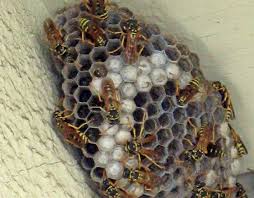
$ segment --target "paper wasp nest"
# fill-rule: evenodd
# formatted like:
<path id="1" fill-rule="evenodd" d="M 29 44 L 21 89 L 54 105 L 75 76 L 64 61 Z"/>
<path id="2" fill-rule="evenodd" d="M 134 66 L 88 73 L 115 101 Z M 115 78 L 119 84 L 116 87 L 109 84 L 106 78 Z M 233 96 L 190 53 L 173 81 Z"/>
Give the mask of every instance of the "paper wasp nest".
<path id="1" fill-rule="evenodd" d="M 112 32 L 123 32 L 122 25 L 126 19 L 126 15 L 131 17 L 132 13 L 126 8 L 116 9 L 109 11 L 108 18 L 98 24 L 106 33 L 106 45 L 96 47 L 90 42 L 81 40 L 81 31 L 79 27 L 80 17 L 86 16 L 84 6 L 80 4 L 69 8 L 57 15 L 54 21 L 64 36 L 64 45 L 71 51 L 71 58 L 75 61 L 60 60 L 59 56 L 54 57 L 56 68 L 63 77 L 62 90 L 64 95 L 63 108 L 75 112 L 71 123 L 77 127 L 85 122 L 89 123 L 80 129 L 89 139 L 88 143 L 82 148 L 83 156 L 81 162 L 84 169 L 90 176 L 93 186 L 98 189 L 99 195 L 104 196 L 101 187 L 104 180 L 108 178 L 115 182 L 125 191 L 134 197 L 141 197 L 145 198 L 154 197 L 191 197 L 196 181 L 205 182 L 209 188 L 217 188 L 218 183 L 228 187 L 234 187 L 238 161 L 235 156 L 235 148 L 225 119 L 226 115 L 225 109 L 221 104 L 221 94 L 212 88 L 211 83 L 205 80 L 201 70 L 198 56 L 189 50 L 187 46 L 180 43 L 172 36 L 165 36 L 157 26 L 140 22 L 141 32 L 148 39 L 144 43 L 144 48 L 139 58 L 135 63 L 127 64 L 123 56 L 124 46 L 113 53 L 111 52 L 121 46 L 122 38 L 121 34 L 116 34 Z M 155 135 L 154 140 L 142 146 L 147 149 L 151 149 L 157 153 L 159 157 L 156 161 L 160 168 L 142 155 L 142 166 L 159 178 L 157 186 L 148 190 L 144 185 L 137 182 L 128 182 L 128 179 L 124 179 L 124 168 L 134 169 L 138 168 L 138 161 L 136 156 L 132 157 L 125 150 L 126 143 L 133 139 L 132 128 L 125 123 L 130 123 L 136 130 L 138 135 L 142 126 L 143 115 L 147 115 L 144 124 L 144 137 Z M 209 123 L 213 126 L 214 134 L 214 140 L 219 142 L 221 148 L 225 154 L 223 158 L 216 157 L 212 158 L 204 155 L 200 161 L 192 162 L 184 159 L 184 152 L 193 149 L 197 142 L 197 130 L 205 123 Z M 101 81 L 105 78 L 112 79 L 119 94 L 121 107 L 120 114 L 120 123 L 111 125 L 105 115 L 104 102 L 99 100 L 98 96 L 101 92 Z M 177 91 L 182 90 L 195 78 L 201 79 L 200 92 L 184 105 L 179 105 L 177 97 Z"/>

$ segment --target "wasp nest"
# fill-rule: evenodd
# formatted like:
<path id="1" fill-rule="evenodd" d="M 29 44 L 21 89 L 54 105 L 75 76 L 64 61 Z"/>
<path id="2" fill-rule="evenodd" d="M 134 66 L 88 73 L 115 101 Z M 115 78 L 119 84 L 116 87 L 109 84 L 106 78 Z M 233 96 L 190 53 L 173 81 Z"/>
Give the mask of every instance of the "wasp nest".
<path id="1" fill-rule="evenodd" d="M 63 111 L 55 112 L 56 122 L 63 137 L 66 141 L 81 149 L 83 154 L 82 166 L 89 175 L 93 186 L 97 187 L 99 195 L 107 197 L 166 197 L 243 197 L 244 191 L 236 181 L 235 177 L 239 167 L 239 158 L 247 152 L 238 135 L 228 123 L 234 116 L 233 107 L 228 92 L 224 86 L 218 82 L 211 82 L 207 81 L 201 71 L 198 56 L 189 50 L 187 46 L 178 42 L 174 36 L 164 36 L 156 25 L 146 24 L 141 21 L 136 20 L 132 12 L 126 8 L 119 8 L 115 5 L 107 8 L 102 1 L 90 1 L 70 7 L 58 13 L 53 21 L 47 19 L 44 25 L 57 69 L 63 78 L 62 88 L 63 94 Z"/>

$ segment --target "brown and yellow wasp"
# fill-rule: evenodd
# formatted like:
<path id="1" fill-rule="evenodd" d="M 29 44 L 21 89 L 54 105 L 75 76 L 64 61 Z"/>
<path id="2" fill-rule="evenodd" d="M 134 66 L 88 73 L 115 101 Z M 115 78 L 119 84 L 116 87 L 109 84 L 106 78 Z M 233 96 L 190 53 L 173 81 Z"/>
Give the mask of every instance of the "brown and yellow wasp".
<path id="1" fill-rule="evenodd" d="M 227 121 L 234 119 L 235 119 L 235 113 L 231 99 L 229 92 L 225 86 L 220 82 L 218 81 L 214 81 L 216 82 L 212 82 L 212 85 L 214 89 L 220 93 L 221 97 L 221 101 L 222 105 L 227 112 L 225 117 L 226 121 Z"/>

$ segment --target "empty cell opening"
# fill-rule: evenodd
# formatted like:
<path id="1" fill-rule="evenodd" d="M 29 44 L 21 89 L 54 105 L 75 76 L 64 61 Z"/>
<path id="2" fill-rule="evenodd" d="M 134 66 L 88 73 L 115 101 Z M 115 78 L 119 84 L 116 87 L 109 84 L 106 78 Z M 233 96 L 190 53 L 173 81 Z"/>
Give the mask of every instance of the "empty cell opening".
<path id="1" fill-rule="evenodd" d="M 168 174 L 164 174 L 166 175 L 162 176 L 161 180 L 162 188 L 166 189 L 170 188 L 171 184 L 172 186 L 173 180 L 172 175 Z"/>
<path id="2" fill-rule="evenodd" d="M 108 17 L 107 22 L 108 25 L 112 25 L 119 24 L 121 19 L 118 13 L 110 13 Z"/>
<path id="3" fill-rule="evenodd" d="M 78 52 L 81 54 L 89 54 L 91 51 L 93 47 L 93 46 L 85 42 L 79 42 L 79 43 L 76 47 Z"/>
<path id="4" fill-rule="evenodd" d="M 75 98 L 72 96 L 65 96 L 64 100 L 63 101 L 63 107 L 67 110 L 73 111 L 72 110 L 74 109 L 76 102 Z"/>
<path id="5" fill-rule="evenodd" d="M 107 45 L 107 49 L 110 54 L 113 55 L 120 55 L 122 51 L 122 48 L 119 47 L 121 47 L 121 43 L 119 39 L 113 39 L 115 40 L 110 39 Z"/>
<path id="6" fill-rule="evenodd" d="M 167 151 L 166 150 L 163 146 L 159 145 L 154 149 L 156 153 L 160 156 L 161 159 L 165 157 L 167 155 Z"/>
<path id="7" fill-rule="evenodd" d="M 176 84 L 174 81 L 167 81 L 167 82 L 164 86 L 165 91 L 167 95 L 172 96 L 176 94 L 177 85 Z"/>
<path id="8" fill-rule="evenodd" d="M 146 26 L 142 28 L 142 33 L 148 38 L 149 38 L 153 35 L 157 35 L 160 34 L 160 30 L 158 26 L 155 24 L 150 24 L 146 25 Z"/>
<path id="9" fill-rule="evenodd" d="M 69 47 L 75 47 L 79 42 L 79 40 L 75 39 L 69 39 L 65 42 L 65 46 L 66 45 Z"/>
<path id="10" fill-rule="evenodd" d="M 80 105 L 78 108 L 77 113 L 79 118 L 84 119 L 88 116 L 89 113 L 89 109 L 87 105 L 83 104 L 84 105 Z"/>
<path id="11" fill-rule="evenodd" d="M 79 10 L 75 8 L 71 8 L 69 9 L 65 12 L 65 15 L 68 20 L 69 19 L 76 18 L 79 14 Z"/>
<path id="12" fill-rule="evenodd" d="M 176 37 L 172 35 L 169 34 L 165 36 L 164 39 L 166 40 L 167 44 L 172 46 L 175 45 L 176 45 L 177 41 Z"/>
<path id="13" fill-rule="evenodd" d="M 93 68 L 93 72 L 92 72 L 95 77 L 100 78 L 106 77 L 108 72 L 107 71 L 106 66 L 105 68 L 105 64 L 101 63 L 95 63 L 92 68 Z"/>
<path id="14" fill-rule="evenodd" d="M 82 162 L 81 160 L 81 164 L 84 169 L 90 171 L 93 167 L 94 169 L 95 164 L 93 159 L 91 158 L 83 157 Z"/>
<path id="15" fill-rule="evenodd" d="M 76 119 L 74 123 L 74 124 L 76 127 L 80 127 L 84 122 L 84 120 L 82 119 Z M 79 129 L 81 132 L 85 132 L 87 130 L 88 126 L 89 125 L 84 125 Z"/>
<path id="16" fill-rule="evenodd" d="M 167 170 L 168 170 L 174 166 L 175 164 L 175 160 L 174 156 L 169 156 L 167 159 L 165 164 L 164 165 L 166 169 Z"/>
<path id="17" fill-rule="evenodd" d="M 171 126 L 172 122 L 173 124 L 172 115 L 168 113 L 163 113 L 158 119 L 159 123 L 161 127 Z"/>
<path id="18" fill-rule="evenodd" d="M 180 142 L 179 141 L 174 139 L 168 146 L 168 151 L 169 155 L 172 155 L 176 156 L 178 152 L 179 154 L 180 151 L 180 147 L 181 149 L 180 144 Z"/>
<path id="19" fill-rule="evenodd" d="M 93 112 L 89 114 L 91 115 L 88 116 L 88 120 L 91 121 L 91 125 L 98 127 L 101 125 L 104 120 L 103 115 L 102 117 L 101 113 L 97 112 Z"/>
<path id="20" fill-rule="evenodd" d="M 95 143 L 96 142 L 97 142 L 101 135 L 99 134 L 101 133 L 99 129 L 97 128 L 93 128 L 89 127 L 86 132 L 86 135 L 90 141 Z"/>
<path id="21" fill-rule="evenodd" d="M 192 68 L 192 66 L 190 62 L 187 58 L 180 58 L 180 60 L 178 62 L 179 67 L 184 71 L 186 72 L 190 72 Z"/>
<path id="22" fill-rule="evenodd" d="M 88 71 L 91 67 L 92 63 L 89 57 L 90 56 L 84 55 L 80 55 L 79 58 L 80 70 L 83 71 Z"/>
<path id="23" fill-rule="evenodd" d="M 157 105 L 153 103 L 149 104 L 148 104 L 147 108 L 147 112 L 149 117 L 157 114 L 159 110 Z"/>
<path id="24" fill-rule="evenodd" d="M 190 50 L 189 49 L 186 45 L 178 43 L 176 46 L 177 48 L 181 53 L 181 55 L 188 56 L 190 54 Z"/>
<path id="25" fill-rule="evenodd" d="M 103 174 L 104 176 L 105 169 L 98 167 L 96 167 L 96 168 L 92 170 L 91 175 L 91 177 L 97 181 L 99 181 L 103 179 Z"/>
<path id="26" fill-rule="evenodd" d="M 150 98 L 148 93 L 144 92 L 140 92 L 135 96 L 134 101 L 137 107 L 141 107 L 145 106 L 145 104 L 149 101 L 149 97 Z"/>
<path id="27" fill-rule="evenodd" d="M 175 121 L 179 123 L 183 123 L 187 118 L 185 114 L 185 110 L 182 108 L 176 108 L 178 109 L 174 110 L 173 114 Z"/>
<path id="28" fill-rule="evenodd" d="M 174 108 L 174 104 L 171 98 L 167 96 L 168 97 L 165 97 L 161 104 L 161 106 L 163 110 L 168 112 L 173 110 Z"/>
<path id="29" fill-rule="evenodd" d="M 62 84 L 62 88 L 66 96 L 67 95 L 73 95 L 78 86 L 75 81 L 66 81 Z"/>
<path id="30" fill-rule="evenodd" d="M 151 39 L 150 39 L 155 50 L 157 50 L 161 51 L 165 48 L 167 44 L 163 37 L 159 35 L 155 36 L 152 36 Z"/>
<path id="31" fill-rule="evenodd" d="M 158 101 L 162 99 L 165 95 L 165 93 L 163 87 L 152 87 L 152 89 L 150 91 L 150 95 L 153 101 Z"/>
<path id="32" fill-rule="evenodd" d="M 67 24 L 67 22 L 64 27 L 64 31 L 65 30 L 67 34 L 70 34 L 74 32 L 79 31 L 79 25 L 75 25 L 75 24 L 70 25 L 70 23 Z M 76 24 L 78 24 L 77 22 Z"/>
<path id="33" fill-rule="evenodd" d="M 65 16 L 63 15 L 57 15 L 56 19 L 55 23 L 56 21 L 56 25 L 57 23 L 59 27 L 63 27 L 67 20 Z"/>
<path id="34" fill-rule="evenodd" d="M 170 60 L 175 62 L 176 61 L 178 60 L 180 56 L 180 52 L 175 48 L 171 47 L 166 47 L 165 50 L 165 52 L 167 56 Z"/>
<path id="35" fill-rule="evenodd" d="M 93 60 L 96 62 L 105 62 L 107 60 L 108 56 L 108 55 L 105 48 L 104 47 L 102 48 L 95 48 L 93 53 L 92 56 Z"/>
<path id="36" fill-rule="evenodd" d="M 156 130 L 157 126 L 156 121 L 153 119 L 148 119 L 150 120 L 146 120 L 145 123 L 144 128 L 145 126 L 145 131 L 149 133 L 152 132 L 154 132 Z"/>
<path id="37" fill-rule="evenodd" d="M 173 176 L 174 180 L 176 180 L 181 176 L 183 175 L 183 170 L 180 168 L 178 168 L 174 171 Z"/>
<path id="38" fill-rule="evenodd" d="M 85 146 L 85 150 L 88 154 L 93 155 L 98 151 L 98 148 L 96 144 L 87 143 Z"/>
<path id="39" fill-rule="evenodd" d="M 79 91 L 78 98 L 79 102 L 87 102 L 91 96 L 92 95 L 89 89 L 85 88 L 80 88 Z"/>
<path id="40" fill-rule="evenodd" d="M 101 111 L 101 107 L 105 106 L 104 105 L 103 101 L 100 101 L 98 96 L 94 96 L 94 94 L 89 101 L 89 103 L 88 103 L 90 107 L 94 112 L 96 108 L 98 111 Z"/>
<path id="41" fill-rule="evenodd" d="M 204 77 L 204 76 L 201 70 L 196 68 L 193 68 L 191 72 L 192 77 L 194 78 L 198 78 L 203 79 Z"/>
<path id="42" fill-rule="evenodd" d="M 73 79 L 77 76 L 78 72 L 78 71 L 74 65 L 72 64 L 69 64 L 65 65 L 65 67 L 63 71 L 63 75 L 68 79 Z"/>
<path id="43" fill-rule="evenodd" d="M 160 129 L 157 133 L 157 137 L 160 145 L 164 145 L 165 144 L 171 140 L 173 136 L 172 135 L 170 129 Z"/>
<path id="44" fill-rule="evenodd" d="M 68 63 L 72 63 L 76 61 L 78 55 L 75 49 L 76 48 L 69 48 L 68 53 L 63 57 L 64 61 Z"/>
<path id="45" fill-rule="evenodd" d="M 92 78 L 89 72 L 80 72 L 79 75 L 78 84 L 81 86 L 89 86 L 91 81 L 92 81 Z"/>
<path id="46" fill-rule="evenodd" d="M 200 66 L 200 60 L 197 54 L 194 53 L 190 53 L 189 58 L 193 66 L 194 67 L 199 68 Z"/>
<path id="47" fill-rule="evenodd" d="M 179 124 L 178 123 L 174 124 L 174 125 L 171 130 L 172 130 L 173 136 L 177 138 L 182 137 L 184 135 L 185 129 L 183 128 L 185 128 L 183 124 Z"/>
<path id="48" fill-rule="evenodd" d="M 143 50 L 142 51 L 141 55 L 147 57 L 147 56 L 151 56 L 154 50 L 153 48 L 153 44 L 152 46 L 150 43 L 145 45 Z"/>
<path id="49" fill-rule="evenodd" d="M 191 117 L 198 117 L 201 113 L 201 105 L 200 103 L 192 102 L 194 103 L 189 103 L 187 108 L 186 111 L 188 116 Z"/>
<path id="50" fill-rule="evenodd" d="M 142 109 L 138 108 L 139 109 L 136 109 L 133 113 L 134 120 L 137 122 L 142 122 L 144 115 L 144 111 Z"/>

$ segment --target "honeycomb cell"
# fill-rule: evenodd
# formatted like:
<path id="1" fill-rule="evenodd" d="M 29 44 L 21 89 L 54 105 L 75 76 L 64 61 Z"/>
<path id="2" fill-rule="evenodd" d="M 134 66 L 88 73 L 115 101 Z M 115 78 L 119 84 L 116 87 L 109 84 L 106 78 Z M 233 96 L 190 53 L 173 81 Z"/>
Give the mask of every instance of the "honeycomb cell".
<path id="1" fill-rule="evenodd" d="M 178 108 L 174 110 L 173 115 L 176 122 L 181 123 L 182 123 L 187 119 L 185 113 L 185 109 L 181 108 Z"/>
<path id="2" fill-rule="evenodd" d="M 89 109 L 87 105 L 85 104 L 79 104 L 77 108 L 77 114 L 79 118 L 84 119 L 88 116 L 89 112 Z"/>
<path id="3" fill-rule="evenodd" d="M 166 190 L 170 188 L 173 183 L 173 178 L 171 174 L 166 173 L 166 174 L 162 176 L 161 182 L 162 184 L 161 188 Z"/>
<path id="4" fill-rule="evenodd" d="M 86 152 L 87 153 L 92 156 L 93 155 L 98 151 L 98 146 L 97 148 L 96 144 L 88 143 L 84 146 L 84 148 Z"/>
<path id="5" fill-rule="evenodd" d="M 79 129 L 81 132 L 86 133 L 84 132 L 88 129 L 88 125 L 86 124 L 87 125 L 83 125 L 81 124 L 84 124 L 84 119 L 80 119 L 79 118 L 75 119 L 75 120 L 73 124 L 75 125 L 73 126 L 80 127 L 82 125 L 82 127 Z M 76 115 L 75 117 L 77 117 Z"/>
<path id="6" fill-rule="evenodd" d="M 202 107 L 200 103 L 196 102 L 191 102 L 193 103 L 189 103 L 186 109 L 186 112 L 189 117 L 197 117 L 201 114 L 202 110 Z"/>
<path id="7" fill-rule="evenodd" d="M 77 76 L 78 72 L 77 67 L 76 69 L 75 65 L 71 64 L 66 64 L 64 67 L 63 71 L 62 72 L 65 79 L 73 79 Z"/>
<path id="8" fill-rule="evenodd" d="M 152 82 L 150 78 L 148 77 L 150 76 L 144 75 L 140 75 L 142 76 L 138 76 L 136 84 L 137 89 L 142 92 L 146 92 L 150 91 L 150 90 L 152 87 Z"/>
<path id="9" fill-rule="evenodd" d="M 86 42 L 81 42 L 81 41 L 77 44 L 76 48 L 77 52 L 84 55 L 88 55 L 92 50 L 92 47 L 94 47 L 90 44 Z"/>
<path id="10" fill-rule="evenodd" d="M 190 72 L 192 70 L 192 66 L 190 62 L 187 58 L 183 58 L 182 56 L 178 62 L 179 67 L 184 71 L 186 72 Z"/>
<path id="11" fill-rule="evenodd" d="M 134 98 L 136 96 L 137 92 L 136 88 L 133 83 L 124 83 L 120 88 L 121 93 L 121 97 L 126 98 Z"/>
<path id="12" fill-rule="evenodd" d="M 90 124 L 94 126 L 98 127 L 103 123 L 104 119 L 104 118 L 100 112 L 91 112 L 88 117 L 88 119 L 91 123 Z"/>
<path id="13" fill-rule="evenodd" d="M 87 71 L 91 68 L 92 64 L 92 62 L 89 56 L 87 55 L 80 55 L 78 59 L 79 69 L 81 71 Z"/>
<path id="14" fill-rule="evenodd" d="M 171 155 L 169 155 L 167 159 L 165 164 L 164 165 L 166 170 L 168 170 L 172 169 L 172 168 L 175 164 L 175 157 Z"/>
<path id="15" fill-rule="evenodd" d="M 185 128 L 183 124 L 179 124 L 177 123 L 173 125 L 172 130 L 173 136 L 176 138 L 183 137 L 181 136 L 185 135 Z"/>
<path id="16" fill-rule="evenodd" d="M 161 129 L 157 132 L 157 136 L 159 144 L 162 145 L 166 145 L 170 140 L 171 142 L 172 137 L 173 137 L 171 132 L 169 128 L 162 128 L 164 129 Z"/>
<path id="17" fill-rule="evenodd" d="M 108 27 L 108 32 L 107 30 L 108 38 L 111 39 L 118 39 L 120 40 L 122 36 L 122 32 L 121 34 L 122 31 L 119 25 L 111 25 L 109 26 Z"/>
<path id="18" fill-rule="evenodd" d="M 155 131 L 157 126 L 157 122 L 153 119 L 149 119 L 145 121 L 145 126 L 144 124 L 145 130 L 146 132 L 150 133 Z"/>
<path id="19" fill-rule="evenodd" d="M 65 16 L 63 15 L 57 15 L 56 17 L 55 24 L 56 22 L 57 26 L 62 27 L 64 26 L 67 20 Z"/>
<path id="20" fill-rule="evenodd" d="M 165 88 L 166 95 L 170 96 L 174 96 L 176 94 L 177 86 L 175 82 L 173 81 L 168 81 L 164 86 L 164 90 Z"/>
<path id="21" fill-rule="evenodd" d="M 167 43 L 169 46 L 173 46 L 177 44 L 177 41 L 176 37 L 170 34 L 167 34 L 164 39 L 165 39 Z"/>
<path id="22" fill-rule="evenodd" d="M 193 68 L 191 72 L 192 77 L 195 78 L 204 79 L 204 75 L 200 69 L 194 68 Z"/>
<path id="23" fill-rule="evenodd" d="M 165 50 L 165 54 L 166 54 L 170 61 L 175 62 L 180 58 L 180 53 L 176 48 L 172 47 L 166 47 Z"/>
<path id="24" fill-rule="evenodd" d="M 74 63 L 76 60 L 78 56 L 77 52 L 76 52 L 75 48 L 71 47 L 70 47 L 68 51 L 68 53 L 65 57 L 64 55 L 64 61 L 68 63 Z"/>
<path id="25" fill-rule="evenodd" d="M 155 86 L 150 90 L 150 95 L 153 101 L 160 101 L 163 97 L 164 95 L 165 97 L 165 93 L 163 87 Z"/>
<path id="26" fill-rule="evenodd" d="M 78 21 L 74 19 L 75 20 L 68 21 L 64 26 L 64 31 L 68 34 L 70 34 L 79 30 L 79 26 Z"/>
<path id="27" fill-rule="evenodd" d="M 134 101 L 137 107 L 142 107 L 146 105 L 149 101 L 150 99 L 150 95 L 146 92 L 140 92 L 135 96 Z"/>
<path id="28" fill-rule="evenodd" d="M 82 160 L 81 161 L 81 165 L 85 170 L 90 171 L 93 167 L 94 169 L 95 164 L 93 158 L 89 158 L 84 156 Z"/>
<path id="29" fill-rule="evenodd" d="M 160 35 L 153 35 L 150 39 L 150 40 L 152 44 L 154 49 L 160 51 L 161 51 L 165 48 L 167 44 L 163 37 Z"/>
<path id="30" fill-rule="evenodd" d="M 200 117 L 201 125 L 208 123 L 213 123 L 213 118 L 212 114 L 208 113 L 205 113 Z"/>
<path id="31" fill-rule="evenodd" d="M 84 87 L 79 87 L 75 93 L 74 94 L 74 95 L 77 100 L 77 101 L 82 102 L 87 102 L 91 96 L 92 95 L 90 90 L 88 88 Z"/>
<path id="32" fill-rule="evenodd" d="M 95 168 L 91 171 L 91 177 L 94 181 L 99 182 L 101 182 L 103 180 L 103 176 L 105 171 L 106 170 L 100 167 L 97 167 Z"/>
<path id="33" fill-rule="evenodd" d="M 122 19 L 131 18 L 132 18 L 134 14 L 133 13 L 129 8 L 125 7 L 120 7 L 118 10 L 119 15 L 122 16 Z"/>
<path id="34" fill-rule="evenodd" d="M 225 109 L 223 107 L 219 107 L 214 111 L 213 116 L 214 119 L 217 124 L 222 124 L 220 123 L 224 122 L 225 118 Z"/>
<path id="35" fill-rule="evenodd" d="M 92 80 L 92 78 L 89 72 L 79 72 L 78 79 L 77 77 L 78 85 L 81 86 L 89 86 Z"/>
<path id="36" fill-rule="evenodd" d="M 175 156 L 179 153 L 181 152 L 181 144 L 178 140 L 174 139 L 168 146 L 168 151 L 169 155 L 171 155 Z"/>
<path id="37" fill-rule="evenodd" d="M 174 103 L 171 98 L 172 97 L 166 96 L 161 103 L 161 106 L 163 110 L 169 112 L 173 110 L 174 108 Z"/>
<path id="38" fill-rule="evenodd" d="M 155 115 L 159 112 L 159 108 L 158 107 L 155 103 L 151 103 L 149 104 L 148 104 L 146 108 L 147 110 L 148 116 L 150 117 Z"/>
<path id="39" fill-rule="evenodd" d="M 194 53 L 190 53 L 189 58 L 194 68 L 199 68 L 200 66 L 200 61 L 198 55 Z"/>
<path id="40" fill-rule="evenodd" d="M 107 51 L 112 55 L 117 56 L 115 55 L 120 55 L 122 51 L 121 43 L 119 39 L 110 39 L 108 42 L 107 47 Z"/>
<path id="41" fill-rule="evenodd" d="M 150 56 L 152 55 L 154 48 L 153 50 L 153 45 L 151 44 L 147 44 L 144 46 L 144 50 L 143 48 L 141 55 L 145 57 Z"/>
<path id="42" fill-rule="evenodd" d="M 108 54 L 105 47 L 97 47 L 96 49 L 95 47 L 92 53 L 92 60 L 95 62 L 105 62 L 107 60 L 108 56 Z"/>
<path id="43" fill-rule="evenodd" d="M 100 130 L 98 128 L 94 128 L 90 127 L 86 130 L 86 136 L 88 137 L 89 141 L 94 142 L 94 143 L 97 142 L 98 139 L 100 138 L 101 134 Z"/>
<path id="44" fill-rule="evenodd" d="M 168 113 L 163 113 L 158 119 L 159 123 L 161 127 L 168 127 L 172 125 L 173 121 L 172 116 L 173 118 L 172 114 Z"/>
<path id="45" fill-rule="evenodd" d="M 182 170 L 184 169 L 178 168 L 174 171 L 173 176 L 174 180 L 176 180 L 183 175 L 184 171 Z"/>
<path id="46" fill-rule="evenodd" d="M 189 49 L 186 45 L 179 43 L 176 45 L 177 49 L 181 52 L 181 55 L 186 56 L 188 56 L 190 54 L 190 50 Z"/>
<path id="47" fill-rule="evenodd" d="M 98 78 L 102 78 L 106 77 L 108 72 L 104 63 L 95 63 L 92 67 L 92 72 L 90 72 L 94 75 L 93 76 Z"/>
<path id="48" fill-rule="evenodd" d="M 110 25 L 115 25 L 120 23 L 121 19 L 118 13 L 110 13 L 107 20 L 107 24 Z"/>
<path id="49" fill-rule="evenodd" d="M 165 84 L 167 81 L 168 80 L 167 75 L 165 72 L 165 70 L 161 69 L 157 68 L 159 69 L 154 69 L 151 73 L 150 75 L 153 83 L 156 86 L 161 86 L 165 85 Z"/>
<path id="50" fill-rule="evenodd" d="M 65 43 L 65 45 L 69 47 L 70 48 L 71 47 L 75 47 L 79 42 L 79 40 L 75 39 L 71 39 L 69 38 Z M 76 59 L 77 57 L 77 53 L 75 50 L 76 54 Z"/>
<path id="51" fill-rule="evenodd" d="M 133 113 L 133 117 L 136 122 L 142 122 L 144 115 L 144 110 L 140 108 L 137 108 Z"/>
<path id="52" fill-rule="evenodd" d="M 160 145 L 159 145 L 155 147 L 154 151 L 160 155 L 160 158 L 163 158 L 167 156 L 167 153 L 166 148 Z"/>
<path id="53" fill-rule="evenodd" d="M 74 97 L 72 96 L 65 96 L 64 100 L 63 101 L 63 107 L 67 110 L 73 110 L 76 104 L 76 101 Z"/>
<path id="54" fill-rule="evenodd" d="M 142 32 L 144 35 L 145 36 L 148 38 L 149 38 L 153 35 L 158 35 L 160 34 L 160 30 L 158 26 L 155 24 L 147 24 L 146 26 L 142 28 Z"/>
<path id="55" fill-rule="evenodd" d="M 74 20 L 72 19 L 78 17 L 79 13 L 79 9 L 78 9 L 75 7 L 71 8 L 70 8 L 66 10 L 65 14 L 67 21 Z"/>
<path id="56" fill-rule="evenodd" d="M 73 95 L 78 86 L 75 81 L 71 80 L 65 80 L 63 84 L 62 83 L 62 88 L 64 92 L 65 95 Z"/>
<path id="57" fill-rule="evenodd" d="M 101 111 L 103 106 L 104 106 L 104 102 L 102 101 L 104 100 L 100 101 L 98 96 L 94 96 L 94 94 L 89 100 L 88 104 L 91 110 L 94 111 Z"/>

